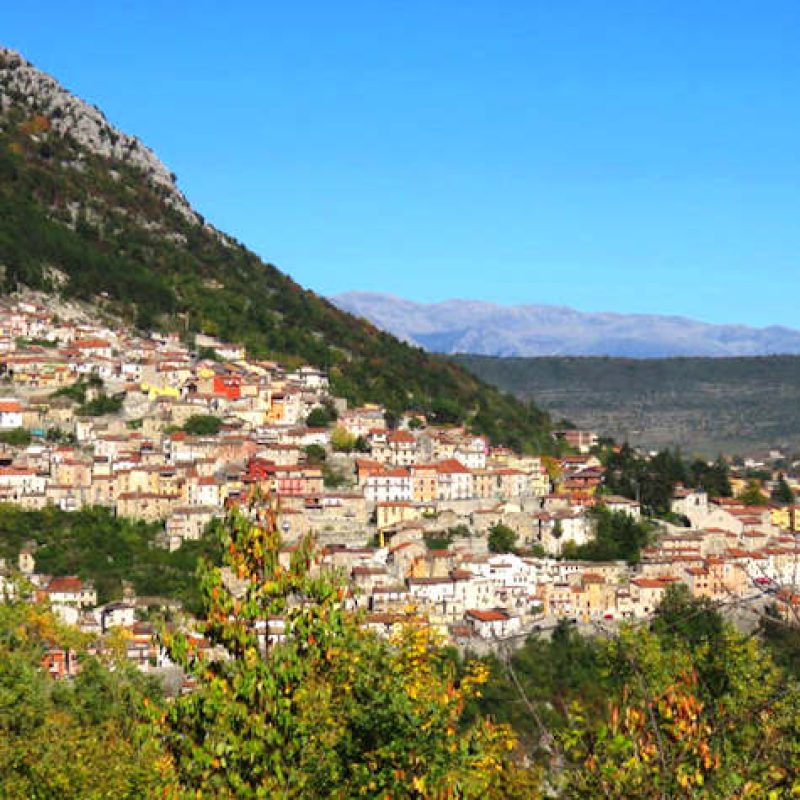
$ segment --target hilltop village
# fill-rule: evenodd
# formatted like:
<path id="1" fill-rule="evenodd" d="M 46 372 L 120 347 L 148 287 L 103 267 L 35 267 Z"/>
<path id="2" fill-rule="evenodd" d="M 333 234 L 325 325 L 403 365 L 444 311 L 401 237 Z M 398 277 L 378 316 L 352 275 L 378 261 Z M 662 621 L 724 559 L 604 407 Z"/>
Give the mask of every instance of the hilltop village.
<path id="1" fill-rule="evenodd" d="M 582 627 L 649 617 L 670 585 L 682 581 L 693 595 L 736 606 L 768 595 L 787 604 L 796 601 L 797 540 L 794 503 L 749 505 L 745 498 L 710 498 L 704 490 L 676 487 L 665 519 L 645 523 L 638 500 L 609 493 L 595 433 L 564 429 L 560 457 L 527 455 L 496 446 L 462 428 L 433 426 L 413 413 L 392 420 L 379 406 L 352 407 L 331 393 L 326 374 L 314 367 L 253 360 L 240 345 L 197 334 L 190 349 L 177 335 L 141 334 L 117 325 L 94 323 L 84 308 L 52 304 L 35 295 L 0 304 L 0 502 L 31 511 L 54 506 L 68 513 L 96 505 L 111 509 L 116 516 L 160 524 L 157 546 L 173 551 L 201 538 L 228 506 L 257 489 L 275 499 L 287 557 L 300 537 L 313 533 L 325 566 L 341 570 L 353 585 L 353 604 L 365 610 L 365 625 L 387 634 L 413 610 L 457 644 L 480 652 L 552 627 L 562 618 Z M 94 586 L 79 575 L 42 575 L 37 568 L 34 535 L 29 545 L 0 565 L 0 591 L 10 591 L 19 575 L 67 621 L 99 636 L 118 626 L 128 632 L 128 655 L 144 670 L 163 665 L 163 657 L 134 586 L 100 606 Z M 632 521 L 648 538 L 636 559 L 600 561 L 577 557 L 595 538 L 602 519 L 608 526 Z M 78 669 L 66 653 L 52 653 L 47 664 L 55 675 Z M 795 490 L 798 483 L 789 472 L 780 479 Z"/>

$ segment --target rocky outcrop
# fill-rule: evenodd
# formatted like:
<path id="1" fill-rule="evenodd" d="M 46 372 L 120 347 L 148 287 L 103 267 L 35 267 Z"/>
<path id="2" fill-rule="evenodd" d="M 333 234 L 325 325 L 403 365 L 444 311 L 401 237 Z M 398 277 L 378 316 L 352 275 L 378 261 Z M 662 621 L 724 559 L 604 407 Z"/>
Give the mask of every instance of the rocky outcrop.
<path id="1" fill-rule="evenodd" d="M 165 201 L 189 220 L 199 221 L 183 194 L 177 188 L 174 174 L 137 138 L 123 133 L 110 124 L 101 111 L 72 94 L 53 78 L 35 67 L 18 53 L 10 49 L 0 47 L 0 119 L 6 116 L 11 107 L 22 107 L 32 115 L 39 114 L 46 118 L 52 131 L 59 135 L 72 138 L 81 149 L 101 157 L 125 163 L 139 169 L 147 181 L 164 190 Z"/>

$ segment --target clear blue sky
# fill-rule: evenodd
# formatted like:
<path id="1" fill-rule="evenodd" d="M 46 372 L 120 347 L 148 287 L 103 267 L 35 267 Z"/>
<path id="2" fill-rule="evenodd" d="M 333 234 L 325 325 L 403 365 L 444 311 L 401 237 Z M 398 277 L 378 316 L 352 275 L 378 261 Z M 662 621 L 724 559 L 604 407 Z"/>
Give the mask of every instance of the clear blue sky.
<path id="1" fill-rule="evenodd" d="M 181 187 L 201 213 L 309 287 L 326 294 L 352 289 L 382 290 L 421 301 L 463 297 L 498 301 L 567 304 L 581 309 L 678 313 L 709 320 L 800 326 L 800 1 L 598 0 L 403 2 L 209 2 L 45 0 L 36 4 L 3 3 L 0 9 L 0 39 L 106 112 L 112 122 L 144 139 L 178 175 Z"/>

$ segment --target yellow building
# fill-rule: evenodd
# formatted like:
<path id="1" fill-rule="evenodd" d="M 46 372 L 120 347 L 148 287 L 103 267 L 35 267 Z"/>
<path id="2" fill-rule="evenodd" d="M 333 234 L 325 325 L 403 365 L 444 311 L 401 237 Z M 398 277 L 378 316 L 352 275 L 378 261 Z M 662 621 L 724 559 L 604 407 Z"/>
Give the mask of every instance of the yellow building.
<path id="1" fill-rule="evenodd" d="M 179 399 L 180 395 L 180 391 L 176 388 L 171 386 L 161 386 L 149 383 L 142 383 L 140 386 L 142 393 L 146 394 L 150 400 L 155 400 L 161 397 L 167 397 L 175 399 Z"/>
<path id="2" fill-rule="evenodd" d="M 412 496 L 415 502 L 422 503 L 429 503 L 437 501 L 438 495 L 438 471 L 436 465 L 422 465 L 418 464 L 412 466 L 410 470 L 412 486 Z"/>
<path id="3" fill-rule="evenodd" d="M 423 512 L 423 507 L 407 502 L 398 501 L 394 502 L 381 502 L 376 504 L 376 521 L 378 530 L 382 530 L 388 527 L 407 521 L 420 518 Z"/>

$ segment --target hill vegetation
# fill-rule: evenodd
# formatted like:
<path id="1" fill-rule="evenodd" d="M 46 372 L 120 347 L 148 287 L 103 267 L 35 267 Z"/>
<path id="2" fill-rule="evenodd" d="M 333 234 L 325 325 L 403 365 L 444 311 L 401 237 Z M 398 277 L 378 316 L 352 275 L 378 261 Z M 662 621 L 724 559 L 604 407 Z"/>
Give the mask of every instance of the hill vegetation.
<path id="1" fill-rule="evenodd" d="M 14 505 L 0 504 L 0 556 L 10 563 L 15 563 L 20 549 L 30 542 L 34 545 L 37 570 L 45 574 L 78 576 L 94 583 L 100 603 L 122 598 L 122 581 L 129 581 L 139 595 L 170 597 L 182 602 L 190 609 L 197 609 L 200 600 L 199 585 L 195 573 L 199 557 L 217 557 L 213 535 L 196 542 L 186 542 L 178 550 L 171 552 L 155 545 L 156 534 L 163 530 L 163 525 L 115 517 L 107 508 L 98 507 L 66 512 L 52 506 L 40 511 L 25 511 Z"/>
<path id="2" fill-rule="evenodd" d="M 770 447 L 784 447 L 793 452 L 800 449 L 800 356 L 643 359 L 558 357 L 526 358 L 506 358 L 460 355 L 452 357 L 455 362 L 471 371 L 484 380 L 524 400 L 534 397 L 554 418 L 566 418 L 581 426 L 625 442 L 654 449 L 679 447 L 689 453 L 714 457 L 720 452 L 737 452 Z"/>
<path id="3" fill-rule="evenodd" d="M 0 51 L 0 89 L 6 100 L 0 106 L 0 264 L 3 290 L 10 292 L 23 285 L 86 300 L 137 325 L 177 331 L 188 337 L 200 331 L 245 344 L 252 354 L 296 364 L 306 362 L 328 370 L 334 393 L 356 403 L 370 401 L 384 404 L 394 414 L 415 409 L 437 423 L 464 423 L 498 442 L 542 451 L 552 448 L 548 416 L 532 404 L 524 404 L 492 388 L 446 359 L 429 355 L 340 310 L 312 292 L 301 287 L 239 243 L 213 228 L 183 206 L 175 187 L 150 179 L 132 154 L 140 148 L 135 140 L 127 140 L 125 158 L 118 155 L 121 134 L 106 124 L 96 134 L 108 147 L 88 146 L 75 127 L 65 130 L 58 124 L 72 98 L 63 89 L 53 94 L 50 81 L 9 51 Z M 22 70 L 33 82 L 33 88 L 14 77 Z M 37 93 L 37 85 L 48 86 L 47 101 Z"/>

